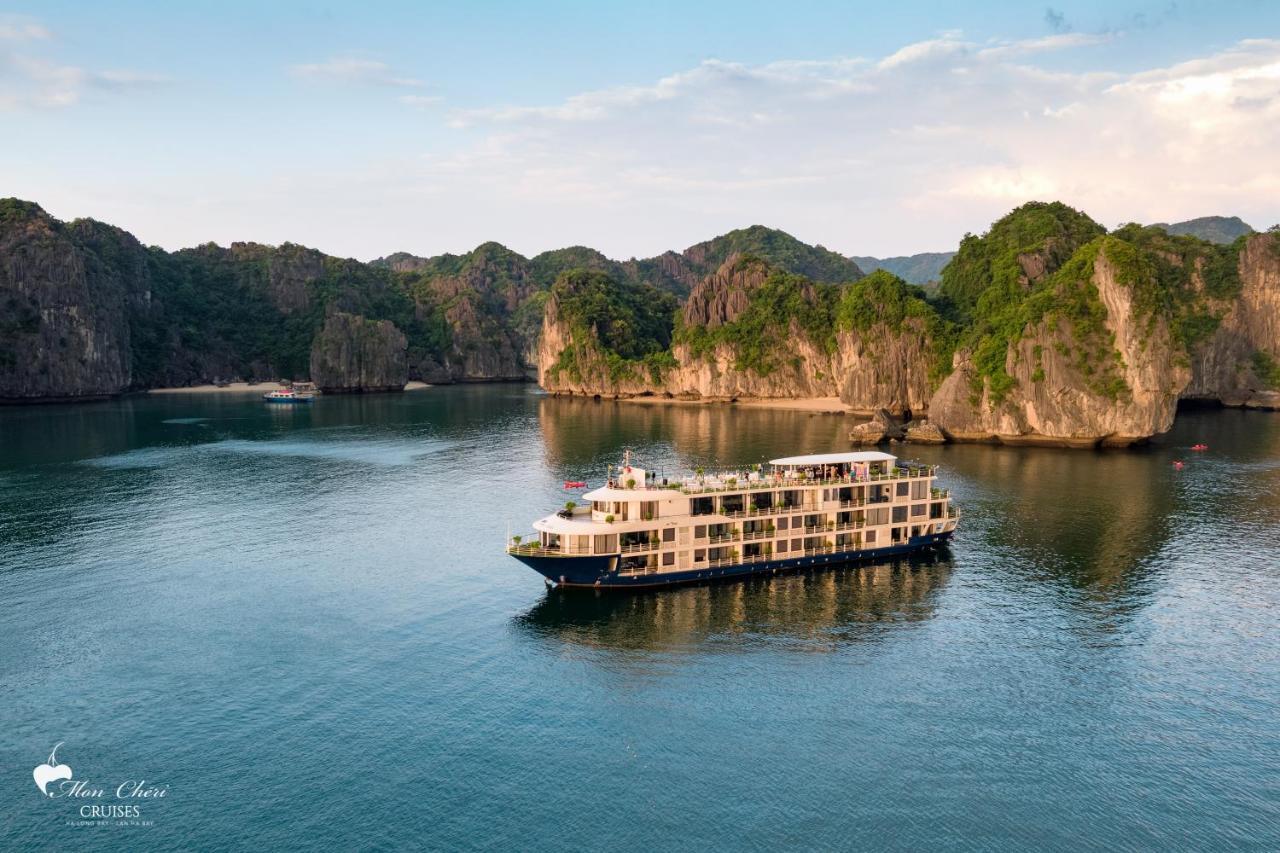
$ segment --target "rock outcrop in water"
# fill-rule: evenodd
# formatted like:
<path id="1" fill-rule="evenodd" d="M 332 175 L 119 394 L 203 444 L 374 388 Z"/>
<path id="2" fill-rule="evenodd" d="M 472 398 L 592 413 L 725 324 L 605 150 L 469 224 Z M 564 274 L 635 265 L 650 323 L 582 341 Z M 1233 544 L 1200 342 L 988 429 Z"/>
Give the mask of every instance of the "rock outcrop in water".
<path id="1" fill-rule="evenodd" d="M 310 360 L 312 381 L 325 393 L 401 391 L 408 381 L 407 356 L 407 339 L 391 321 L 371 319 L 336 311 L 326 321 L 321 331 L 314 339 Z"/>
<path id="2" fill-rule="evenodd" d="M 857 282 L 826 286 L 783 272 L 751 256 L 733 256 L 695 286 L 670 331 L 670 345 L 653 335 L 635 355 L 616 352 L 592 322 L 584 322 L 572 297 L 557 283 L 548 302 L 539 352 L 540 382 L 552 392 L 610 396 L 657 394 L 683 399 L 837 396 L 854 410 L 928 415 L 930 427 L 915 431 L 921 440 L 955 439 L 1083 446 L 1132 444 L 1169 430 L 1181 397 L 1209 398 L 1233 405 L 1273 406 L 1280 381 L 1277 235 L 1255 235 L 1225 247 L 1132 224 L 1109 234 L 1090 218 L 1064 205 L 1031 203 L 1011 213 L 981 237 L 967 237 L 943 275 L 940 305 L 883 270 Z M 880 441 L 878 426 L 859 428 L 858 441 Z"/>

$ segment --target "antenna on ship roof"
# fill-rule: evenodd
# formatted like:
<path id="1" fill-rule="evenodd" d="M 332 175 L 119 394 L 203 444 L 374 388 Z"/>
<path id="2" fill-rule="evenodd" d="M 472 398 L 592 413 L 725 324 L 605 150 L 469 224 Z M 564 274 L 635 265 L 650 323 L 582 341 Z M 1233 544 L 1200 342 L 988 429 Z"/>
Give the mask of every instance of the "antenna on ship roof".
<path id="1" fill-rule="evenodd" d="M 630 454 L 631 452 L 629 448 L 624 448 L 624 466 L 630 466 Z"/>

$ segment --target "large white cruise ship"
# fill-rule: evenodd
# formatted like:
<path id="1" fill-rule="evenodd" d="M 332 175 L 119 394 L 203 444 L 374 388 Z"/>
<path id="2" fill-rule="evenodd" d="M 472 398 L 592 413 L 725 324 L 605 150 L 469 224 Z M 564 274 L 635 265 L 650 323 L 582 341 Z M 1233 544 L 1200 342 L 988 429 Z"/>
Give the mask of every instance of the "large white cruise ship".
<path id="1" fill-rule="evenodd" d="M 895 456 L 874 450 L 781 458 L 747 470 L 666 480 L 630 463 L 629 455 L 617 469 L 611 467 L 606 485 L 585 494 L 586 506 L 572 506 L 534 522 L 536 540 L 513 537 L 507 552 L 543 575 L 550 585 L 601 587 L 648 587 L 838 564 L 935 547 L 951 540 L 960 517 L 946 490 L 935 487 L 936 467 L 898 461 Z"/>

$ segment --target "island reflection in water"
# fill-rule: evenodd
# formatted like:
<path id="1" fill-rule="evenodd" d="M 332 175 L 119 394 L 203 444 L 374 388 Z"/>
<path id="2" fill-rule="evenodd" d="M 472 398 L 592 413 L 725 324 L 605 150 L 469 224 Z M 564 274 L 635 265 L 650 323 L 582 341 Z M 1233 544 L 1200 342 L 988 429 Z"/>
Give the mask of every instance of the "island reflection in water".
<path id="1" fill-rule="evenodd" d="M 1280 432 L 1254 414 L 1211 410 L 1182 411 L 1173 430 L 1146 447 L 1098 451 L 983 445 L 889 445 L 888 452 L 941 467 L 939 485 L 950 488 L 964 515 L 954 550 L 958 566 L 989 572 L 1008 588 L 1036 595 L 1056 594 L 1060 606 L 1092 614 L 1104 632 L 1151 601 L 1165 568 L 1174 557 L 1210 559 L 1234 527 L 1280 516 L 1276 490 L 1253 489 L 1258 467 L 1273 464 L 1264 449 L 1280 450 Z M 848 450 L 847 431 L 857 418 L 745 406 L 603 401 L 549 397 L 539 399 L 538 411 L 547 467 L 558 477 L 598 484 L 607 465 L 617 463 L 620 447 L 630 447 L 643 464 L 674 476 L 700 467 L 745 466 L 792 453 Z M 636 620 L 639 612 L 661 613 L 661 605 L 573 604 L 570 614 L 600 609 Z M 1210 440 L 1212 454 L 1198 457 L 1189 451 L 1190 444 Z M 707 617 L 716 612 L 713 603 L 727 593 L 707 592 Z M 1174 458 L 1190 462 L 1181 472 L 1171 465 Z M 550 599 L 533 612 L 557 609 Z"/>

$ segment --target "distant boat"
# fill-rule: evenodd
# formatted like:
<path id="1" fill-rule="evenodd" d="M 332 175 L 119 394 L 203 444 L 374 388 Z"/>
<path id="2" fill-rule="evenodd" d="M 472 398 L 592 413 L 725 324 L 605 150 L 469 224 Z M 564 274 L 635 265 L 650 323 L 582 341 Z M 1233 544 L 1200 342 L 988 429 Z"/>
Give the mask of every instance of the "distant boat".
<path id="1" fill-rule="evenodd" d="M 308 403 L 313 402 L 315 396 L 314 392 L 300 392 L 292 388 L 275 390 L 263 395 L 264 401 L 271 403 Z"/>

